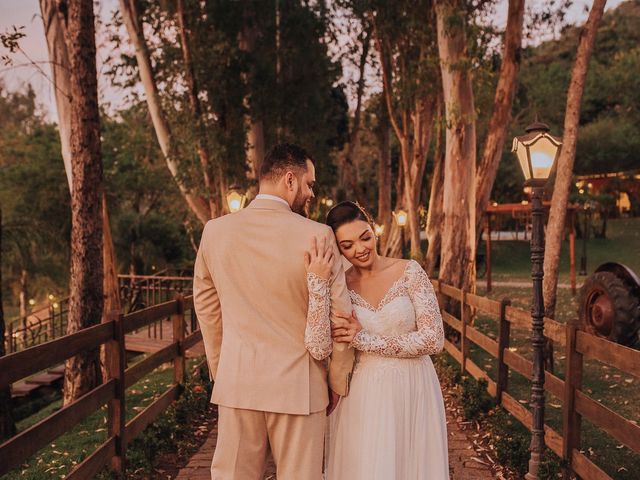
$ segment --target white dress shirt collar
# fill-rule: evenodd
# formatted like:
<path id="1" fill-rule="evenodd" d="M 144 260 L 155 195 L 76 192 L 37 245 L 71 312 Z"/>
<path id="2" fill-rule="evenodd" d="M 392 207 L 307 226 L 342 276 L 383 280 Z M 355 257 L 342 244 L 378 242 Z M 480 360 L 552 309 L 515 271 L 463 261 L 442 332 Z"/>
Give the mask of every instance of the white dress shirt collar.
<path id="1" fill-rule="evenodd" d="M 268 194 L 259 194 L 254 198 L 257 200 L 268 200 L 280 202 L 284 204 L 288 207 L 289 207 L 289 205 L 285 200 L 280 197 Z"/>

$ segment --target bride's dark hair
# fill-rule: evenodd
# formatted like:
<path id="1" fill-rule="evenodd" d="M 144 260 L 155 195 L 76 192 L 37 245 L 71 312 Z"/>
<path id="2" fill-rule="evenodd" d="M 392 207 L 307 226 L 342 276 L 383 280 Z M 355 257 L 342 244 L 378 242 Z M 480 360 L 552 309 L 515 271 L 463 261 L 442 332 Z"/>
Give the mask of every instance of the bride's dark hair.
<path id="1" fill-rule="evenodd" d="M 373 223 L 371 219 L 364 209 L 354 202 L 348 201 L 343 201 L 335 206 L 327 213 L 326 224 L 330 226 L 335 233 L 338 228 L 343 225 L 357 220 L 361 220 L 366 222 L 373 227 Z"/>

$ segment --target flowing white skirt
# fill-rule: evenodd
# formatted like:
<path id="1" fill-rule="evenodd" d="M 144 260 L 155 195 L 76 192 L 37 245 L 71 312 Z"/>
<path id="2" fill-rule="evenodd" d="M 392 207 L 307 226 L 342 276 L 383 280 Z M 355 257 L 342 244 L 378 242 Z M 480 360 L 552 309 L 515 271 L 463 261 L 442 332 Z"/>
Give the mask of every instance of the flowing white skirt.
<path id="1" fill-rule="evenodd" d="M 325 475 L 326 480 L 442 480 L 449 478 L 446 420 L 440 385 L 430 357 L 426 356 L 410 359 L 389 358 L 361 352 L 359 361 L 353 376 L 348 397 L 342 399 L 334 413 L 329 417 L 327 439 Z"/>

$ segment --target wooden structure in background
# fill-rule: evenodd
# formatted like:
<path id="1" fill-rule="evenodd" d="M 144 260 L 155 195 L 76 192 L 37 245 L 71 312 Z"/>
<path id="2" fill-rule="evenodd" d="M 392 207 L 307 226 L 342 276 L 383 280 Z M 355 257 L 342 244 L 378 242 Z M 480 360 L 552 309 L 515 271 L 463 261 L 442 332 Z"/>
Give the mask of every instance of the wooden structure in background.
<path id="1" fill-rule="evenodd" d="M 486 265 L 486 288 L 489 293 L 492 288 L 492 273 L 491 264 L 492 242 L 491 238 L 492 222 L 493 217 L 509 215 L 513 218 L 523 218 L 525 221 L 525 226 L 529 221 L 531 206 L 527 203 L 514 203 L 510 204 L 493 204 L 488 207 L 483 218 L 483 230 L 486 237 L 485 245 L 486 249 L 485 259 Z M 575 240 L 575 224 L 577 212 L 579 206 L 575 204 L 569 204 L 567 208 L 567 224 L 569 228 L 569 247 L 570 269 L 570 280 L 572 295 L 576 294 Z M 545 220 L 548 216 L 550 207 L 550 202 L 542 202 L 545 209 Z M 526 240 L 526 228 L 524 234 Z M 518 232 L 516 229 L 516 237 Z"/>

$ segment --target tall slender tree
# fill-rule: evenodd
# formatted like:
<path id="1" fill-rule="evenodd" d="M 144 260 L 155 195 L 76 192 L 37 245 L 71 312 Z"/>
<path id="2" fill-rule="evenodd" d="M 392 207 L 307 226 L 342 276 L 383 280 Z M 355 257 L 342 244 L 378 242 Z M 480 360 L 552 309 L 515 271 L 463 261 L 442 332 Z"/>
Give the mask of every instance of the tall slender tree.
<path id="1" fill-rule="evenodd" d="M 141 82 L 145 92 L 148 107 L 159 144 L 170 172 L 190 209 L 204 225 L 211 217 L 211 212 L 207 201 L 187 186 L 181 174 L 176 156 L 176 149 L 167 117 L 163 109 L 157 84 L 152 67 L 149 49 L 146 42 L 141 15 L 139 2 L 135 0 L 119 0 L 120 11 L 131 42 L 134 46 L 136 59 Z"/>
<path id="2" fill-rule="evenodd" d="M 72 212 L 70 293 L 67 333 L 72 333 L 101 322 L 104 302 L 103 298 L 102 213 L 103 175 L 100 148 L 100 121 L 98 104 L 94 16 L 92 0 L 77 0 L 68 4 L 68 31 L 67 40 L 69 52 L 71 98 L 70 121 L 70 138 L 72 181 L 71 208 Z M 64 405 L 69 404 L 100 383 L 99 348 L 94 348 L 81 353 L 67 360 L 64 381 Z"/>
<path id="3" fill-rule="evenodd" d="M 213 219 L 219 215 L 219 205 L 220 199 L 215 195 L 216 191 L 212 177 L 214 170 L 207 146 L 206 135 L 206 126 L 204 121 L 203 112 L 199 95 L 199 89 L 195 74 L 191 49 L 191 37 L 184 5 L 184 0 L 177 0 L 176 5 L 176 11 L 180 36 L 180 41 L 185 73 L 185 79 L 187 87 L 190 107 L 195 127 L 195 140 L 197 153 L 200 161 L 205 190 L 208 196 L 209 214 Z"/>
<path id="4" fill-rule="evenodd" d="M 446 143 L 444 164 L 443 223 L 439 277 L 443 282 L 468 291 L 475 291 L 475 207 L 476 135 L 474 97 L 468 61 L 466 24 L 464 17 L 463 4 L 462 0 L 437 0 L 436 6 L 438 42 L 446 118 Z"/>
<path id="5" fill-rule="evenodd" d="M 420 221 L 418 209 L 434 121 L 435 101 L 438 87 L 436 63 L 436 39 L 430 32 L 429 23 L 434 21 L 430 16 L 429 2 L 421 2 L 418 9 L 413 5 L 389 5 L 382 2 L 376 6 L 372 14 L 374 31 L 381 69 L 385 99 L 390 123 L 400 146 L 402 190 L 397 193 L 408 214 L 408 225 L 412 257 L 422 259 L 420 238 Z"/>
<path id="6" fill-rule="evenodd" d="M 509 0 L 507 23 L 504 36 L 501 66 L 493 104 L 493 109 L 481 157 L 478 164 L 476 178 L 476 232 L 480 231 L 482 219 L 488 204 L 502 154 L 510 120 L 513 101 L 517 87 L 517 78 L 520 66 L 522 37 L 525 0 Z"/>
<path id="7" fill-rule="evenodd" d="M 69 192 L 72 193 L 73 185 L 72 161 L 70 144 L 71 140 L 71 104 L 72 98 L 70 61 L 68 39 L 68 12 L 66 2 L 60 2 L 56 0 L 40 0 L 40 6 L 52 72 L 52 81 L 58 116 L 58 129 L 61 145 L 61 150 L 69 187 Z M 107 321 L 109 312 L 120 311 L 121 307 L 119 288 L 116 256 L 112 238 L 106 197 L 103 190 L 102 206 L 103 258 L 103 288 L 105 295 L 105 303 L 103 313 L 103 321 Z"/>
<path id="8" fill-rule="evenodd" d="M 245 147 L 248 167 L 248 177 L 257 182 L 261 164 L 265 154 L 265 147 L 264 124 L 262 119 L 258 114 L 255 109 L 251 84 L 256 81 L 256 68 L 253 66 L 246 69 L 242 76 L 246 87 L 246 91 L 243 101 L 245 112 L 246 143 Z M 250 62 L 254 65 L 254 57 L 257 43 L 260 39 L 261 33 L 259 28 L 260 24 L 256 16 L 255 5 L 250 1 L 243 1 L 242 24 L 239 34 L 239 49 L 246 53 Z"/>
<path id="9" fill-rule="evenodd" d="M 441 228 L 443 220 L 444 170 L 443 128 L 444 124 L 442 98 L 440 95 L 437 102 L 436 125 L 434 155 L 434 166 L 431 181 L 431 185 L 429 203 L 426 226 L 427 250 L 424 263 L 425 270 L 430 277 L 434 275 L 438 259 L 440 256 L 441 239 L 442 233 Z"/>
<path id="10" fill-rule="evenodd" d="M 582 98 L 585 86 L 585 81 L 598 27 L 604 11 L 606 0 L 595 0 L 593 4 L 587 21 L 580 34 L 576 57 L 572 72 L 568 91 L 563 134 L 563 143 L 557 165 L 556 176 L 547 229 L 544 265 L 545 274 L 543 288 L 546 315 L 552 318 L 555 316 L 556 297 L 561 247 L 565 229 L 566 211 L 572 179 L 578 135 L 578 131 Z"/>

